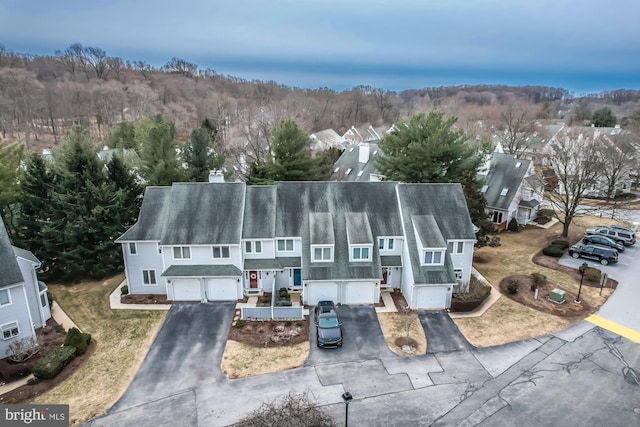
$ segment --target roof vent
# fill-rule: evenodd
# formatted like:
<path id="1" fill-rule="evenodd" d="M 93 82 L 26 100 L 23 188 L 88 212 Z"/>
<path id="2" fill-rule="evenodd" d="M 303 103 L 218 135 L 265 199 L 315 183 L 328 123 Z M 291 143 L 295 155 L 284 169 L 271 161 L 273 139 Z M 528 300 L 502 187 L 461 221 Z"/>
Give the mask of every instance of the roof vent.
<path id="1" fill-rule="evenodd" d="M 500 194 L 500 196 L 506 196 L 508 192 L 509 189 L 507 188 L 503 188 Z"/>
<path id="2" fill-rule="evenodd" d="M 521 162 L 517 162 L 515 166 L 517 168 L 519 168 L 520 167 L 522 163 Z"/>
<path id="3" fill-rule="evenodd" d="M 357 177 L 359 177 L 363 175 L 363 171 L 359 171 L 357 175 Z"/>
<path id="4" fill-rule="evenodd" d="M 348 168 L 346 172 L 345 171 L 345 175 L 349 175 L 352 170 L 351 168 Z"/>
<path id="5" fill-rule="evenodd" d="M 486 192 L 488 189 L 488 185 L 483 185 L 482 189 L 481 190 L 482 193 L 486 193 Z"/>
<path id="6" fill-rule="evenodd" d="M 336 167 L 334 170 L 334 173 L 337 173 L 339 171 L 340 167 Z"/>

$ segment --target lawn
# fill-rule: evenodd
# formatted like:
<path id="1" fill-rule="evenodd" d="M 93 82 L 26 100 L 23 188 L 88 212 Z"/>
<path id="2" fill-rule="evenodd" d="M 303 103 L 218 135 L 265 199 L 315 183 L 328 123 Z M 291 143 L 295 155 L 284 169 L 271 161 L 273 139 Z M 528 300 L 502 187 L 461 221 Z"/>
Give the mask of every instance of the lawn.
<path id="1" fill-rule="evenodd" d="M 568 238 L 561 237 L 562 225 L 558 223 L 547 229 L 531 227 L 516 233 L 504 232 L 500 234 L 502 245 L 495 248 L 487 247 L 476 249 L 474 257 L 474 267 L 497 288 L 502 278 L 513 275 L 526 275 L 536 272 L 546 275 L 548 280 L 570 291 L 577 292 L 579 283 L 567 274 L 537 265 L 532 262 L 532 257 L 545 246 L 546 242 L 556 239 L 565 239 L 574 244 L 583 234 L 585 229 L 595 225 L 617 223 L 609 219 L 593 217 L 579 217 L 572 224 Z M 492 346 L 557 332 L 575 322 L 575 318 L 569 319 L 543 313 L 522 305 L 502 296 L 482 317 L 454 319 L 456 324 L 468 340 L 475 346 Z M 611 289 L 605 289 L 601 297 L 598 289 L 583 286 L 582 299 L 587 302 L 595 309 L 599 308 L 611 293 Z"/>
<path id="2" fill-rule="evenodd" d="M 49 284 L 49 289 L 60 306 L 82 331 L 90 333 L 97 343 L 97 347 L 93 355 L 69 378 L 57 387 L 35 399 L 32 403 L 45 404 L 70 404 L 70 424 L 75 425 L 85 422 L 104 413 L 123 393 L 137 371 L 146 353 L 157 333 L 166 315 L 165 311 L 110 310 L 108 295 L 122 282 L 124 276 L 120 274 L 103 281 L 86 281 L 75 285 Z"/>

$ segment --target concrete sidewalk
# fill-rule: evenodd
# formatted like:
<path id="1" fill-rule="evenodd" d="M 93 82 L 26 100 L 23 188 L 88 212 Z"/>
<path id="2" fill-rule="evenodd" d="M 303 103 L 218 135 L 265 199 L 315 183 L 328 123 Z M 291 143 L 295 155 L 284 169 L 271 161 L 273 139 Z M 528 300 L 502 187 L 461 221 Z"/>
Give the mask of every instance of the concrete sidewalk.
<path id="1" fill-rule="evenodd" d="M 121 301 L 121 288 L 127 284 L 126 277 L 121 284 L 109 295 L 110 308 L 114 310 L 168 310 L 171 308 L 171 304 L 123 304 Z"/>

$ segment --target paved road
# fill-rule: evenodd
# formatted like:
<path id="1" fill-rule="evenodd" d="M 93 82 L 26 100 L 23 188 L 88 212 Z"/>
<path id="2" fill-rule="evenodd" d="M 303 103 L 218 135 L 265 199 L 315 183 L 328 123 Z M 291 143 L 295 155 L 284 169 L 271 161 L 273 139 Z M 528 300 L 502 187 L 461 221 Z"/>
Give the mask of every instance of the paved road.
<path id="1" fill-rule="evenodd" d="M 419 318 L 427 339 L 427 353 L 437 353 L 472 349 L 471 345 L 462 334 L 447 312 L 443 310 L 437 311 L 423 311 L 419 312 Z"/>
<path id="2" fill-rule="evenodd" d="M 353 306 L 337 306 L 336 311 L 343 324 L 343 347 L 333 349 L 321 349 L 316 346 L 316 330 L 313 324 L 313 315 L 311 315 L 310 336 L 310 354 L 305 366 L 313 366 L 319 364 L 354 361 L 371 359 L 395 355 L 388 349 L 373 306 Z"/>

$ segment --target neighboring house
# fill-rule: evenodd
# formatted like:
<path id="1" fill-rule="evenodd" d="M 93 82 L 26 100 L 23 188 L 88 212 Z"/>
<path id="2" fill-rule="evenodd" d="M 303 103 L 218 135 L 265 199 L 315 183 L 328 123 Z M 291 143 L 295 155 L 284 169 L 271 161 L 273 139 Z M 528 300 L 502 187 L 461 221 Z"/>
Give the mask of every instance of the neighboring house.
<path id="1" fill-rule="evenodd" d="M 138 222 L 116 241 L 122 244 L 128 286 L 131 294 L 166 294 L 169 300 L 205 301 L 210 300 L 235 300 L 256 292 L 273 292 L 285 287 L 301 291 L 304 303 L 312 305 L 327 299 L 342 304 L 373 304 L 379 301 L 381 287 L 399 288 L 412 308 L 442 309 L 449 307 L 455 286 L 469 283 L 475 237 L 461 186 L 457 184 L 407 184 L 391 182 L 279 182 L 269 186 L 247 186 L 242 183 L 175 183 L 170 187 L 147 187 Z"/>
<path id="2" fill-rule="evenodd" d="M 519 159 L 511 154 L 493 153 L 489 169 L 484 176 L 480 174 L 479 179 L 484 181 L 482 192 L 487 202 L 486 210 L 491 219 L 498 229 L 504 229 L 512 218 L 516 218 L 518 224 L 526 225 L 535 219 L 540 205 L 543 199 L 543 180 L 536 174 L 531 160 Z"/>
<path id="3" fill-rule="evenodd" d="M 112 149 L 105 145 L 102 150 L 97 153 L 98 158 L 105 163 L 110 162 L 113 156 L 117 155 L 123 162 L 131 167 L 139 165 L 140 161 L 140 158 L 135 150 L 131 149 L 126 149 L 118 148 Z"/>
<path id="4" fill-rule="evenodd" d="M 47 289 L 45 284 L 37 280 L 36 269 L 40 267 L 40 261 L 29 251 L 11 246 L 4 224 L 0 219 L 0 359 L 9 356 L 8 351 L 9 345 L 16 340 L 35 336 L 35 329 L 44 327 L 51 314 L 46 293 Z"/>
<path id="5" fill-rule="evenodd" d="M 380 151 L 376 143 L 362 143 L 348 146 L 334 165 L 334 169 L 331 178 L 332 181 L 357 181 L 361 182 L 374 181 L 381 181 L 383 176 L 376 171 L 375 166 L 375 158 Z"/>
<path id="6" fill-rule="evenodd" d="M 328 149 L 332 147 L 343 149 L 346 144 L 346 140 L 336 132 L 332 129 L 327 129 L 314 133 L 310 135 L 311 145 L 311 152 L 316 153 L 321 152 Z"/>
<path id="7" fill-rule="evenodd" d="M 347 130 L 343 136 L 346 142 L 352 144 L 356 144 L 366 142 L 377 142 L 381 140 L 384 136 L 384 134 L 390 131 L 389 127 L 385 126 L 375 128 L 370 125 L 367 127 L 357 127 L 353 126 L 348 130 Z"/>

